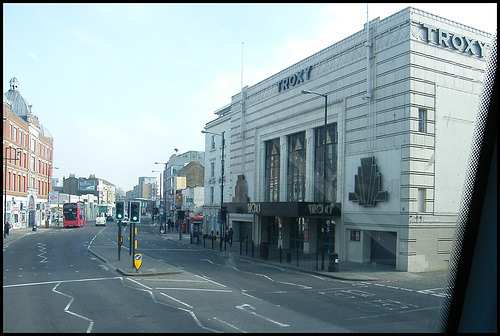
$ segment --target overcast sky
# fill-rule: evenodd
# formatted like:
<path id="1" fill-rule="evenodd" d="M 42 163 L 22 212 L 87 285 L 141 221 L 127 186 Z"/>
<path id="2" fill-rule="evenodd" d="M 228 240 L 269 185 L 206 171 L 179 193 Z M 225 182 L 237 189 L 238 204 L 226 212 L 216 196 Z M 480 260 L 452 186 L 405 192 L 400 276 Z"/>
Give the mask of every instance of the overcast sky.
<path id="1" fill-rule="evenodd" d="M 136 185 L 140 176 L 160 177 L 151 170 L 163 170 L 163 165 L 154 165 L 155 161 L 167 162 L 176 147 L 182 153 L 191 150 L 204 150 L 204 136 L 201 132 L 207 122 L 215 119 L 214 111 L 230 103 L 231 97 L 240 91 L 241 84 L 251 86 L 311 55 L 361 30 L 366 22 L 366 4 L 163 4 L 7 4 L 3 3 L 3 93 L 9 89 L 9 79 L 18 78 L 20 94 L 31 104 L 40 121 L 51 133 L 54 139 L 54 177 L 87 177 L 91 174 L 107 180 L 126 191 Z M 497 3 L 451 4 L 414 4 L 369 4 L 369 19 L 385 18 L 411 5 L 436 15 L 494 34 L 497 26 Z"/>

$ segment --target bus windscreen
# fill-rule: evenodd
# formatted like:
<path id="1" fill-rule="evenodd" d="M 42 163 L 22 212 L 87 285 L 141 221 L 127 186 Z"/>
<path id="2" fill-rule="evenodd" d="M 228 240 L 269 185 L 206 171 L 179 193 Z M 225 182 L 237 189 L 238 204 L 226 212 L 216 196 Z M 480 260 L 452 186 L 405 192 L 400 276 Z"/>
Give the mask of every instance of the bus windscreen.
<path id="1" fill-rule="evenodd" d="M 77 219 L 77 205 L 74 203 L 68 203 L 63 205 L 63 214 L 65 219 L 69 221 L 73 221 Z"/>

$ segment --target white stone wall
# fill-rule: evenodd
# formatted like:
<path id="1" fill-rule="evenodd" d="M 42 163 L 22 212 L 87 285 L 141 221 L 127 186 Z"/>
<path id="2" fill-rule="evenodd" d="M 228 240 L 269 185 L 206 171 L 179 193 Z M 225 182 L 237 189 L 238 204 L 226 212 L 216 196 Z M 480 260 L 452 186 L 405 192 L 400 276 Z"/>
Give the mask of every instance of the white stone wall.
<path id="1" fill-rule="evenodd" d="M 418 271 L 446 269 L 463 183 L 488 49 L 484 47 L 484 58 L 477 57 L 478 47 L 473 50 L 477 54 L 427 41 L 428 25 L 447 31 L 445 36 L 457 36 L 449 45 L 477 41 L 488 42 L 488 35 L 472 28 L 413 9 L 406 9 L 384 20 L 375 19 L 370 22 L 371 54 L 369 65 L 372 100 L 363 99 L 367 87 L 366 34 L 363 30 L 315 54 L 243 91 L 243 109 L 241 92 L 232 97 L 229 132 L 231 145 L 230 164 L 231 183 L 229 193 L 234 193 L 235 176 L 245 174 L 250 202 L 265 202 L 264 178 L 265 154 L 264 142 L 276 138 L 281 138 L 280 201 L 286 201 L 287 136 L 305 130 L 307 140 L 306 201 L 313 201 L 314 128 L 322 126 L 324 122 L 324 98 L 319 96 L 302 94 L 300 90 L 309 90 L 328 95 L 328 123 L 336 122 L 338 129 L 338 179 L 337 198 L 342 204 L 342 216 L 336 224 L 336 242 L 341 260 L 364 262 L 370 261 L 369 231 L 396 231 L 396 267 L 401 270 Z M 360 158 L 375 156 L 375 162 L 382 177 L 381 189 L 388 192 L 388 199 L 371 207 L 363 207 L 347 198 L 349 193 L 354 191 L 354 178 L 360 165 Z M 286 89 L 279 90 L 277 83 L 311 66 L 310 77 Z M 427 109 L 427 132 L 419 132 L 419 108 Z M 349 242 L 349 229 L 362 230 L 362 242 Z"/>

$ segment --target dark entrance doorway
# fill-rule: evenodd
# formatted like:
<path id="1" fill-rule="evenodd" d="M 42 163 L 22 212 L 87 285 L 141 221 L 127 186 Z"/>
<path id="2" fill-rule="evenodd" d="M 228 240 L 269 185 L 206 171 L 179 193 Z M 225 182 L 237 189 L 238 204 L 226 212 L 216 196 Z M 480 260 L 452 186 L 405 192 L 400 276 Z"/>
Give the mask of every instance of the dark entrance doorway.
<path id="1" fill-rule="evenodd" d="M 396 232 L 392 232 L 370 231 L 371 239 L 371 262 L 374 262 L 391 266 L 396 266 L 396 240 L 397 236 Z"/>
<path id="2" fill-rule="evenodd" d="M 250 222 L 238 222 L 239 226 L 239 241 L 244 242 L 246 238 L 247 240 L 248 238 L 248 242 L 252 242 L 252 223 Z"/>

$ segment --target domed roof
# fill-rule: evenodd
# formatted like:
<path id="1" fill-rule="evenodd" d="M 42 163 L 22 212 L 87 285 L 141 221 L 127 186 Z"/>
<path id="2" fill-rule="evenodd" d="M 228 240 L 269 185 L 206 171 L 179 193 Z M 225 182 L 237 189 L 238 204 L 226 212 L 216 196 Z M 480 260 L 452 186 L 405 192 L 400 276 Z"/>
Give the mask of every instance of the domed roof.
<path id="1" fill-rule="evenodd" d="M 43 125 L 39 124 L 38 119 L 33 113 L 32 107 L 22 96 L 19 91 L 19 83 L 17 78 L 13 77 L 9 82 L 10 88 L 4 95 L 4 104 L 11 104 L 11 112 L 21 118 L 28 123 L 33 122 L 38 126 L 42 135 L 49 139 L 53 139 L 51 133 Z"/>
<path id="2" fill-rule="evenodd" d="M 28 103 L 22 96 L 19 91 L 19 84 L 18 79 L 14 77 L 9 81 L 10 85 L 10 88 L 4 95 L 12 105 L 12 113 L 20 117 L 26 117 L 30 113 L 31 107 Z"/>
<path id="3" fill-rule="evenodd" d="M 42 125 L 40 125 L 40 128 L 42 135 L 49 139 L 52 139 L 53 141 L 53 138 L 51 134 L 48 130 L 47 128 L 46 128 Z"/>
<path id="4" fill-rule="evenodd" d="M 4 93 L 3 98 L 3 105 L 6 106 L 10 106 L 11 104 L 6 97 Z"/>

